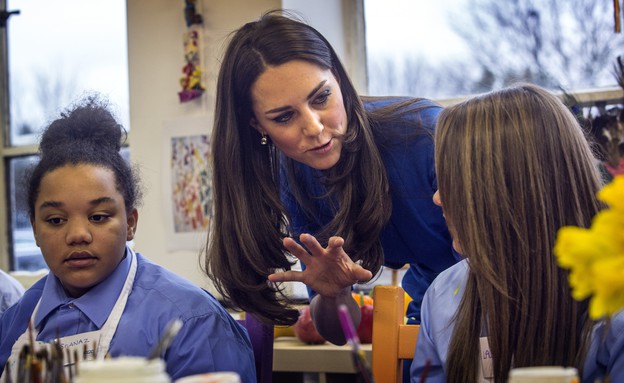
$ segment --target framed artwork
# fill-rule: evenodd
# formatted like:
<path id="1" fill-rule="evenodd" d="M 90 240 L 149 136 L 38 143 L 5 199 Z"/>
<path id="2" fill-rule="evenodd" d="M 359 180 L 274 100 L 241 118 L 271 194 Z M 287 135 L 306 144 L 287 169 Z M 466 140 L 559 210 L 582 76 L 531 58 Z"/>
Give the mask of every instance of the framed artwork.
<path id="1" fill-rule="evenodd" d="M 163 208 L 169 237 L 167 241 L 169 250 L 198 250 L 204 246 L 210 221 L 212 217 L 212 176 L 210 138 L 210 120 L 206 117 L 185 117 L 165 122 L 163 138 L 164 155 L 163 172 Z"/>

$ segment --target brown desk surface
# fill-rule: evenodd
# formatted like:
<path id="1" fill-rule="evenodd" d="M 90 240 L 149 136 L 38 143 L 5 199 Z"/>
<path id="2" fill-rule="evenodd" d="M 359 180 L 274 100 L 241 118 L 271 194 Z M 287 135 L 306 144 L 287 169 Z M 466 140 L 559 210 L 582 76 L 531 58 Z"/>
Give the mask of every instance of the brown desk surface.
<path id="1" fill-rule="evenodd" d="M 350 345 L 338 346 L 334 345 L 328 342 L 321 345 L 310 345 L 303 343 L 294 337 L 277 337 L 274 342 L 273 371 L 279 371 L 302 372 L 321 372 L 344 373 L 355 373 Z M 365 344 L 360 346 L 364 352 L 368 365 L 371 366 L 372 354 L 372 344 Z"/>

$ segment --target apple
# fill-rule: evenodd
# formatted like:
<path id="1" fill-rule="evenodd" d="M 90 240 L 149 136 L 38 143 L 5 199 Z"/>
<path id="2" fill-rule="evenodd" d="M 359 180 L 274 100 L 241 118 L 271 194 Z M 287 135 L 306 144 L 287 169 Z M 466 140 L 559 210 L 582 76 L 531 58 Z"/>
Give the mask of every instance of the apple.
<path id="1" fill-rule="evenodd" d="M 308 344 L 322 344 L 327 341 L 320 335 L 316 329 L 311 317 L 309 307 L 307 306 L 300 309 L 300 314 L 298 319 L 296 323 L 294 324 L 293 329 L 296 337 L 301 341 Z"/>
<path id="2" fill-rule="evenodd" d="M 361 313 L 361 321 L 357 329 L 357 334 L 361 344 L 368 344 L 372 343 L 373 317 L 373 305 L 365 304 L 360 307 Z"/>
<path id="3" fill-rule="evenodd" d="M 365 294 L 363 293 L 352 293 L 353 298 L 357 302 L 360 307 L 361 313 L 361 321 L 357 329 L 357 334 L 361 344 L 368 344 L 372 343 L 372 335 L 373 313 L 373 308 L 374 300 L 370 296 Z"/>

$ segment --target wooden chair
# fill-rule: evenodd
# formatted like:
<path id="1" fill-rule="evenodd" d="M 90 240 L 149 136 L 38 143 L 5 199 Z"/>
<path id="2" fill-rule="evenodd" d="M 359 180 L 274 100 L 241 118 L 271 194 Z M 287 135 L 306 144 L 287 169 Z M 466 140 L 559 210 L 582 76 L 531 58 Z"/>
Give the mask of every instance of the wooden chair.
<path id="1" fill-rule="evenodd" d="M 405 292 L 400 286 L 383 286 L 379 285 L 374 287 L 373 339 L 372 344 L 372 369 L 373 375 L 378 383 L 402 383 L 403 359 L 413 359 L 420 325 L 405 325 Z"/>
<path id="2" fill-rule="evenodd" d="M 245 314 L 244 318 L 238 321 L 247 329 L 252 345 L 255 361 L 257 380 L 258 383 L 272 383 L 273 357 L 274 335 L 274 326 L 263 323 L 250 314 Z"/>

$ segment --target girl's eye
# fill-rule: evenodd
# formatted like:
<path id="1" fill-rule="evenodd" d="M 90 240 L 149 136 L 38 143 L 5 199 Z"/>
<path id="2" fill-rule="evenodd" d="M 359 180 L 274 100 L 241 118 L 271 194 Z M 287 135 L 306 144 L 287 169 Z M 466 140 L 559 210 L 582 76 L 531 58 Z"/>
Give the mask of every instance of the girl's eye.
<path id="1" fill-rule="evenodd" d="M 288 112 L 281 114 L 274 118 L 272 120 L 277 123 L 285 123 L 289 121 L 292 117 L 293 116 L 293 112 Z"/>
<path id="2" fill-rule="evenodd" d="M 60 225 L 63 221 L 63 219 L 58 217 L 52 217 L 54 218 L 50 218 L 46 219 L 46 222 L 52 225 Z"/>
<path id="3" fill-rule="evenodd" d="M 109 216 L 107 215 L 101 214 L 97 214 L 90 217 L 91 221 L 98 223 L 103 222 L 109 218 Z"/>
<path id="4" fill-rule="evenodd" d="M 313 103 L 318 105 L 322 105 L 326 103 L 327 103 L 328 99 L 331 94 L 330 90 L 328 89 L 319 94 L 314 100 Z"/>

